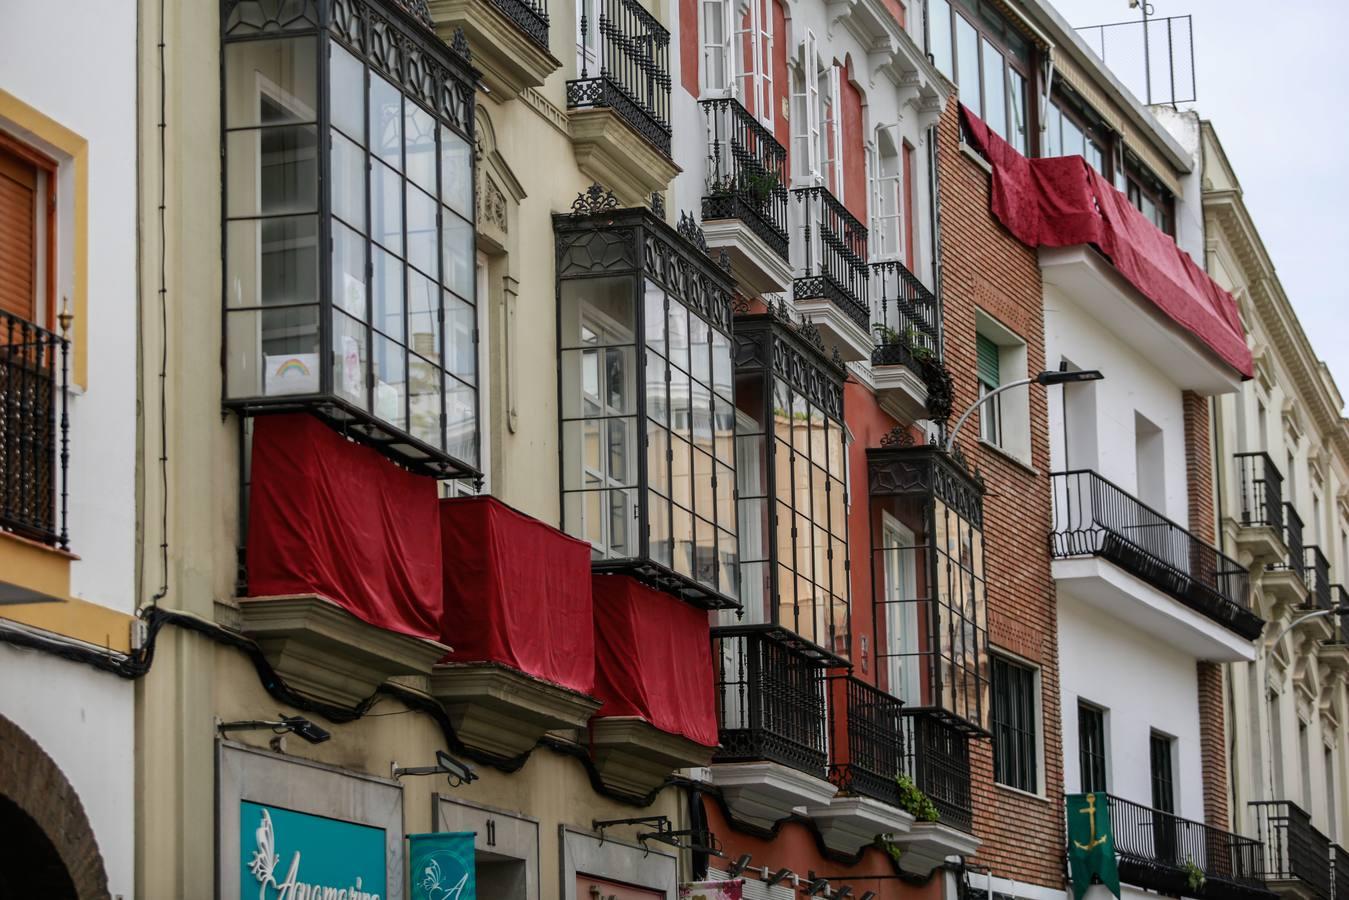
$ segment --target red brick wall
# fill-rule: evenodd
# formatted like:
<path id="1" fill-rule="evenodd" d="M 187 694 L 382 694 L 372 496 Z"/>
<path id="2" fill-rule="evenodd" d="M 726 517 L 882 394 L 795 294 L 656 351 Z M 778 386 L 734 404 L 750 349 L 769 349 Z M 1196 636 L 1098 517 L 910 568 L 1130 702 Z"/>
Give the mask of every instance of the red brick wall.
<path id="1" fill-rule="evenodd" d="M 976 741 L 972 748 L 976 833 L 983 841 L 976 862 L 992 867 L 995 876 L 1056 888 L 1062 887 L 1064 861 L 1062 747 L 1055 597 L 1047 543 L 1050 530 L 1049 457 L 1046 395 L 1041 388 L 1030 392 L 1031 470 L 980 444 L 976 420 L 962 431 L 960 446 L 986 479 L 985 515 L 990 641 L 996 647 L 1026 658 L 1041 667 L 1044 761 L 1043 799 L 994 785 L 990 741 Z M 954 378 L 956 415 L 976 398 L 975 365 L 976 308 L 982 309 L 1018 335 L 1027 345 L 1029 372 L 1039 371 L 1044 365 L 1042 287 L 1036 253 L 1010 236 L 990 215 L 989 175 L 958 149 L 957 103 L 952 99 L 938 128 L 946 360 Z"/>
<path id="2" fill-rule="evenodd" d="M 1206 824 L 1223 829 L 1230 828 L 1229 815 L 1223 669 L 1219 664 L 1197 662 L 1198 709 L 1200 724 L 1201 763 Z M 1213 467 L 1209 398 L 1187 391 L 1183 396 L 1188 497 L 1189 531 L 1208 543 L 1215 543 L 1216 527 L 1214 508 Z"/>

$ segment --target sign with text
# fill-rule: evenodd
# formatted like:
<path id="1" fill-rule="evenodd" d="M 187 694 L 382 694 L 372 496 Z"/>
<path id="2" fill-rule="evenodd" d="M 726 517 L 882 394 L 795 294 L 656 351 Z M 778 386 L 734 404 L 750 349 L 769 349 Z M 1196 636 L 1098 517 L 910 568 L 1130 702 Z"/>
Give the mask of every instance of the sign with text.
<path id="1" fill-rule="evenodd" d="M 437 832 L 408 835 L 411 885 L 409 900 L 476 900 L 476 877 L 475 832 Z"/>
<path id="2" fill-rule="evenodd" d="M 722 881 L 710 881 L 685 883 L 680 886 L 679 893 L 680 900 L 743 900 L 744 882 L 741 878 Z"/>
<path id="3" fill-rule="evenodd" d="M 384 829 L 318 816 L 242 800 L 240 810 L 240 900 L 305 900 L 339 896 L 347 900 L 382 900 L 387 895 L 386 836 Z"/>
<path id="4" fill-rule="evenodd" d="M 576 896 L 579 900 L 667 900 L 667 895 L 664 891 L 639 888 L 584 874 L 577 873 Z"/>

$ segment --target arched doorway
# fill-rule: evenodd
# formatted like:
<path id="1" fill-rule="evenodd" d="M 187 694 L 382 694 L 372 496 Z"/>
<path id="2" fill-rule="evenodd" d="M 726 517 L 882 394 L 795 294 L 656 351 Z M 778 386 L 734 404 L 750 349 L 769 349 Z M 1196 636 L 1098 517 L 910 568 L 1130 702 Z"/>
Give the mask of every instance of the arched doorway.
<path id="1" fill-rule="evenodd" d="M 39 897 L 57 900 L 105 900 L 109 897 L 106 873 L 94 835 L 76 791 L 55 763 L 30 736 L 6 718 L 0 716 L 0 836 L 0 899 Z"/>

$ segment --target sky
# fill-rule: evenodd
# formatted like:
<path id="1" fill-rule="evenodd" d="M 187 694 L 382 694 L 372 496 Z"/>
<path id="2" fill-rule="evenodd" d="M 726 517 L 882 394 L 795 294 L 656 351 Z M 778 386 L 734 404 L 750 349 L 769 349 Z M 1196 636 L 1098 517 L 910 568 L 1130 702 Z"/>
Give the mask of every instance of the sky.
<path id="1" fill-rule="evenodd" d="M 1349 397 L 1349 279 L 1343 276 L 1349 252 L 1349 122 L 1342 106 L 1349 91 L 1349 2 L 1341 0 L 1153 0 L 1152 17 L 1193 15 L 1196 103 L 1183 105 L 1211 120 L 1242 186 L 1245 203 L 1272 259 L 1279 278 L 1318 356 L 1326 361 L 1341 393 Z M 1073 27 L 1138 19 L 1127 0 L 1050 0 Z"/>

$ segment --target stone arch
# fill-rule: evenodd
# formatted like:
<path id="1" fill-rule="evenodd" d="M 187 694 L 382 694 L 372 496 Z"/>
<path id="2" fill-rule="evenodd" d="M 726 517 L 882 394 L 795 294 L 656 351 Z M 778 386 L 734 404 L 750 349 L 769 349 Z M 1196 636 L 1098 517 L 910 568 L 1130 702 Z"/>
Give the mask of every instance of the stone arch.
<path id="1" fill-rule="evenodd" d="M 0 715 L 0 832 L 7 836 L 0 849 L 0 895 L 41 897 L 56 900 L 107 900 L 109 896 L 106 872 L 93 831 L 77 793 L 51 757 L 22 728 Z"/>

